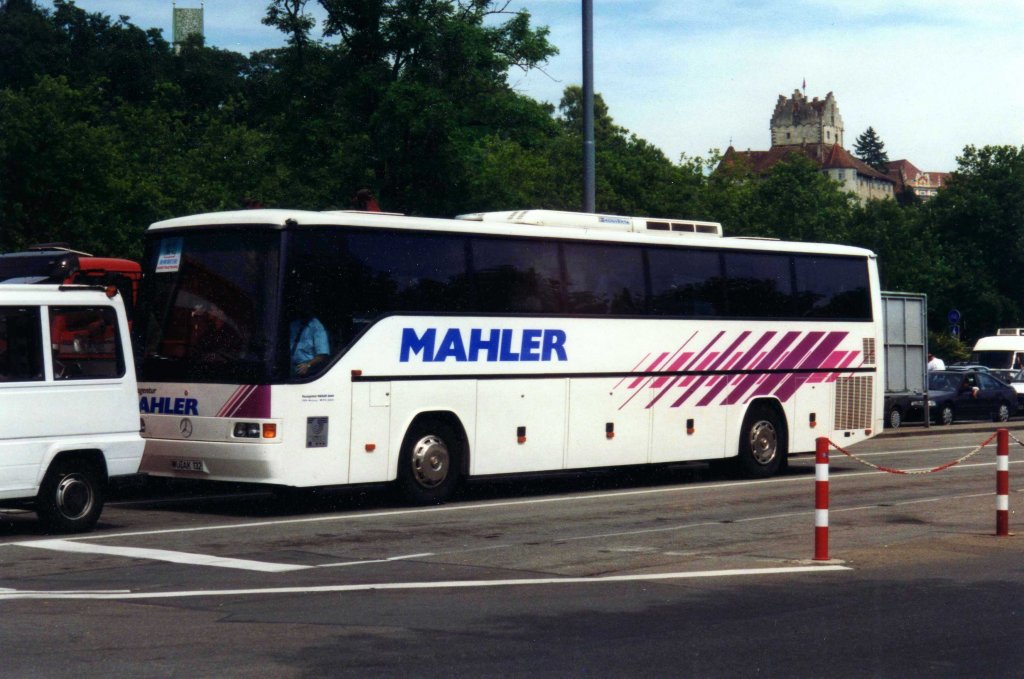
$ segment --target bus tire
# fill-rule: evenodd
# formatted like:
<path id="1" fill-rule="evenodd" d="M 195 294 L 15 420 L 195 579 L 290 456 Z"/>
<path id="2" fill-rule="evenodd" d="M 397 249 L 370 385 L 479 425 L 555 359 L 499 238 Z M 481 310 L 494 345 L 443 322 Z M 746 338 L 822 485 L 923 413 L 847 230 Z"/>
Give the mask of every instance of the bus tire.
<path id="1" fill-rule="evenodd" d="M 76 458 L 65 458 L 53 462 L 42 483 L 36 499 L 36 512 L 42 522 L 53 532 L 64 533 L 84 532 L 92 529 L 98 520 L 104 505 L 103 475 L 88 461 Z"/>
<path id="2" fill-rule="evenodd" d="M 460 480 L 462 441 L 451 427 L 435 418 L 414 422 L 405 436 L 400 454 L 397 478 L 398 490 L 407 501 L 419 505 L 442 504 L 452 495 Z"/>
<path id="3" fill-rule="evenodd" d="M 748 410 L 740 435 L 737 463 L 737 472 L 747 478 L 766 478 L 774 475 L 785 468 L 787 455 L 786 432 L 781 419 L 776 409 L 763 405 L 755 405 Z"/>

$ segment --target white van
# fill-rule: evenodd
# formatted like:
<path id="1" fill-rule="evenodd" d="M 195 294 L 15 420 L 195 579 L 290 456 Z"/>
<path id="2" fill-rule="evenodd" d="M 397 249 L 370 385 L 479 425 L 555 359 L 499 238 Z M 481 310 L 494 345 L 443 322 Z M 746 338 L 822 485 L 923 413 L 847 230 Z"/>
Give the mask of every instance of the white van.
<path id="1" fill-rule="evenodd" d="M 974 346 L 971 357 L 971 362 L 988 367 L 993 372 L 1002 379 L 1009 380 L 1012 374 L 1020 371 L 1024 366 L 1024 328 L 1002 328 L 997 330 L 996 335 L 979 338 Z"/>
<path id="2" fill-rule="evenodd" d="M 33 285 L 0 285 L 0 507 L 32 506 L 52 531 L 75 532 L 92 529 L 103 508 L 105 488 L 110 477 L 137 473 L 143 450 L 138 412 L 137 389 L 125 310 L 117 289 L 81 286 Z"/>

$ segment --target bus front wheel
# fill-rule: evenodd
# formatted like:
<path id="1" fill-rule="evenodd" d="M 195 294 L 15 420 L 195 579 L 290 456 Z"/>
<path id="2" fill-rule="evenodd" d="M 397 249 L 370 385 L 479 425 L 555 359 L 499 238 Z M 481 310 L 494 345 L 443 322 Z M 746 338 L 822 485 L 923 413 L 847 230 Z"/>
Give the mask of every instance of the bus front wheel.
<path id="1" fill-rule="evenodd" d="M 415 423 L 406 434 L 399 459 L 398 486 L 401 493 L 411 503 L 423 505 L 442 503 L 450 497 L 458 484 L 461 466 L 461 440 L 449 426 L 440 421 L 429 420 Z"/>
<path id="2" fill-rule="evenodd" d="M 787 453 L 784 429 L 778 414 L 773 408 L 764 405 L 752 407 L 746 415 L 740 436 L 737 464 L 739 473 L 748 478 L 765 478 L 775 475 L 785 466 Z"/>

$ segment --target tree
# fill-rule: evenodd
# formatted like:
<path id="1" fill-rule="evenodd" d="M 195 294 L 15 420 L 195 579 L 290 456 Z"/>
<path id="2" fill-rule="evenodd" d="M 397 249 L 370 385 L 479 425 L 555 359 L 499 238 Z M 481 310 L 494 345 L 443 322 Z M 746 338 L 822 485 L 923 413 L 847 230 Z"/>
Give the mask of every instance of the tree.
<path id="1" fill-rule="evenodd" d="M 884 148 L 884 144 L 879 137 L 873 128 L 869 126 L 866 131 L 859 136 L 856 140 L 854 150 L 856 156 L 873 168 L 881 172 L 885 171 L 886 165 L 889 161 L 888 155 Z"/>
<path id="2" fill-rule="evenodd" d="M 951 179 L 936 197 L 923 206 L 924 215 L 936 237 L 935 248 L 955 273 L 928 293 L 934 297 L 936 316 L 931 327 L 937 329 L 945 325 L 944 314 L 948 309 L 955 308 L 971 319 L 974 337 L 990 334 L 998 327 L 1016 327 L 1024 322 L 1024 278 L 1019 274 L 1024 268 L 1024 147 L 1002 146 L 967 146 L 958 160 L 958 168 Z"/>
<path id="3" fill-rule="evenodd" d="M 594 128 L 596 179 L 596 201 L 599 211 L 619 214 L 701 218 L 706 216 L 696 214 L 698 193 L 703 182 L 700 172 L 685 164 L 673 165 L 661 150 L 616 124 L 600 94 L 594 94 Z M 559 154 L 550 160 L 559 170 L 562 178 L 559 182 L 566 190 L 562 209 L 580 210 L 582 191 L 583 92 L 579 85 L 565 88 L 559 108 L 563 133 L 558 142 Z"/>
<path id="4" fill-rule="evenodd" d="M 743 156 L 718 168 L 709 180 L 703 200 L 712 208 L 708 211 L 727 228 L 730 235 L 769 237 L 800 241 L 847 242 L 849 222 L 855 199 L 836 182 L 821 172 L 817 164 L 800 153 L 791 153 L 762 176 L 755 174 Z"/>
<path id="5" fill-rule="evenodd" d="M 496 133 L 514 137 L 518 131 L 508 121 L 520 120 L 525 101 L 506 84 L 509 68 L 531 69 L 558 52 L 547 40 L 548 29 L 530 27 L 528 12 L 507 12 L 508 3 L 481 0 L 319 0 L 327 14 L 324 24 L 325 37 L 339 39 L 332 51 L 333 80 L 326 84 L 334 94 L 332 115 L 349 137 L 351 154 L 368 164 L 376 190 L 386 205 L 405 212 L 444 214 L 459 200 L 474 169 L 466 164 L 467 151 L 483 138 Z"/>

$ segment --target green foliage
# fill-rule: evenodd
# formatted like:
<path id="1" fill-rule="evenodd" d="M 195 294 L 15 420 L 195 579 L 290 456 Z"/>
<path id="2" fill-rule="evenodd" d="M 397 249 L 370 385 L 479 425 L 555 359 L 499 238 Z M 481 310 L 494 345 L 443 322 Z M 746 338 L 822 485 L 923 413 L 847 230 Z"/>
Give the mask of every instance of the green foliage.
<path id="1" fill-rule="evenodd" d="M 310 0 L 267 0 L 264 23 L 282 30 L 288 45 L 247 56 L 206 46 L 200 37 L 189 40 L 177 55 L 158 31 L 82 10 L 69 0 L 56 0 L 48 11 L 31 0 L 0 1 L 0 250 L 20 249 L 34 242 L 60 240 L 104 255 L 140 256 L 142 232 L 151 221 L 188 213 L 239 208 L 248 197 L 267 205 L 318 210 L 347 208 L 356 189 L 370 187 L 386 210 L 435 215 L 522 208 L 578 210 L 582 201 L 582 91 L 568 86 L 558 108 L 523 96 L 508 84 L 510 71 L 538 68 L 557 51 L 546 28 L 532 26 L 529 14 L 492 0 L 317 0 L 326 18 L 318 37 Z M 738 161 L 720 170 L 720 153 L 669 160 L 658 148 L 616 124 L 602 97 L 595 95 L 597 207 L 603 213 L 697 218 L 723 222 L 726 234 L 847 243 L 876 251 L 884 289 L 928 292 L 935 344 L 950 358 L 966 345 L 947 344 L 946 312 L 953 307 L 964 313 L 966 338 L 972 339 L 1001 327 L 1024 325 L 1024 148 L 967 146 L 950 184 L 931 202 L 855 201 L 802 155 L 793 155 L 760 177 Z M 887 159 L 882 141 L 870 127 L 857 141 L 856 154 L 877 168 Z"/>
<path id="2" fill-rule="evenodd" d="M 1016 327 L 1024 316 L 1024 215 L 1024 147 L 1000 146 L 973 147 L 968 145 L 958 159 L 958 169 L 947 186 L 924 209 L 937 238 L 941 240 L 952 270 L 959 275 L 947 277 L 946 284 L 935 290 L 936 302 L 943 309 L 958 308 L 965 313 L 973 338 L 988 333 L 999 327 Z"/>
<path id="3" fill-rule="evenodd" d="M 794 153 L 774 166 L 764 177 L 756 177 L 741 163 L 713 176 L 704 197 L 710 214 L 719 215 L 718 220 L 726 224 L 733 235 L 782 238 L 789 240 L 847 242 L 847 227 L 854 204 L 850 195 L 842 191 L 839 184 L 826 177 L 815 164 L 803 155 Z"/>

